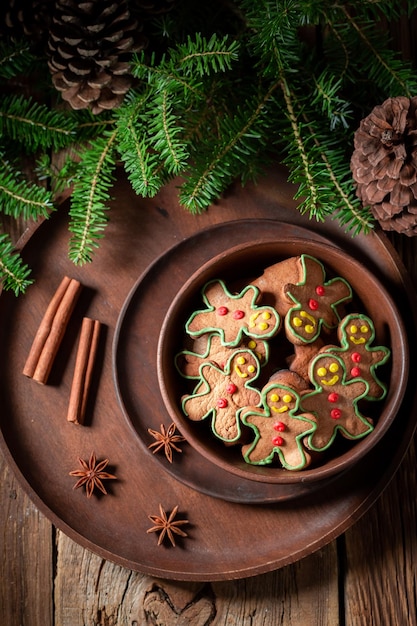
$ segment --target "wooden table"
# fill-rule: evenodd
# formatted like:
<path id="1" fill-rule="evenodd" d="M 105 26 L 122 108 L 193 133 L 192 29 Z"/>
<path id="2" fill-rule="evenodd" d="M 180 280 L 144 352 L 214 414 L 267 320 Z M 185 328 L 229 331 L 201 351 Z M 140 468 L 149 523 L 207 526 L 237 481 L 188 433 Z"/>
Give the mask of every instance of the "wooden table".
<path id="1" fill-rule="evenodd" d="M 0 566 L 0 623 L 6 626 L 123 626 L 192 624 L 196 626 L 213 624 L 282 626 L 395 625 L 417 624 L 415 563 L 417 559 L 417 527 L 416 448 L 413 440 L 395 476 L 375 504 L 343 534 L 318 551 L 293 564 L 272 572 L 239 580 L 215 582 L 179 582 L 156 579 L 112 563 L 81 547 L 53 525 L 35 506 L 21 488 L 4 459 L 0 458 L 1 483 L 0 498 L 1 557 Z M 393 241 L 415 284 L 417 279 L 417 240 L 393 236 Z M 22 231 L 25 225 L 6 224 L 15 239 Z"/>

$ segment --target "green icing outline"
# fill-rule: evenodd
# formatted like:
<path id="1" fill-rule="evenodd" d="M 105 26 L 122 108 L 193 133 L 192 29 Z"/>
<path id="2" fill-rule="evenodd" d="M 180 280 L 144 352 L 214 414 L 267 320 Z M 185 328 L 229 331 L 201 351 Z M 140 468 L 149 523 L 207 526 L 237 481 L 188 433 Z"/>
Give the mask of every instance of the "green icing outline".
<path id="1" fill-rule="evenodd" d="M 326 274 L 326 269 L 323 263 L 311 255 L 303 254 L 300 257 L 303 269 L 304 279 L 295 286 L 305 286 L 308 278 L 304 259 L 309 258 L 321 266 L 324 280 L 323 285 L 324 287 L 332 285 L 335 281 L 342 281 L 348 288 L 350 294 L 346 296 L 330 305 L 331 308 L 334 312 L 339 323 L 341 319 L 336 307 L 342 303 L 352 298 L 353 292 L 352 288 L 348 281 L 342 277 L 336 277 L 326 282 L 325 280 Z M 297 333 L 293 326 L 290 325 L 290 321 L 291 314 L 302 309 L 302 304 L 288 290 L 287 294 L 297 305 L 290 308 L 286 314 L 284 322 L 286 330 L 293 336 L 300 340 L 304 344 L 308 344 L 312 343 L 320 337 L 322 325 L 328 328 L 335 328 L 337 325 L 332 326 L 324 322 L 322 317 L 318 318 L 317 329 L 316 333 L 310 338 L 308 340 L 303 336 Z"/>
<path id="2" fill-rule="evenodd" d="M 256 286 L 252 285 L 248 285 L 238 294 L 234 295 L 230 293 L 223 280 L 218 279 L 214 279 L 207 282 L 202 289 L 201 293 L 203 300 L 207 306 L 205 309 L 199 309 L 191 314 L 185 325 L 186 331 L 190 337 L 198 337 L 206 333 L 214 333 L 220 335 L 222 344 L 227 347 L 237 347 L 242 339 L 242 333 L 251 338 L 262 339 L 267 339 L 275 336 L 279 330 L 281 325 L 281 317 L 274 307 L 267 305 L 256 306 L 255 304 L 260 292 Z M 234 300 L 241 299 L 250 289 L 254 294 L 251 303 L 251 308 L 255 312 L 259 312 L 268 311 L 276 318 L 276 323 L 271 331 L 261 335 L 250 332 L 250 330 L 242 326 L 237 333 L 235 340 L 228 342 L 225 341 L 225 333 L 223 328 L 215 327 L 206 327 L 197 331 L 190 331 L 189 327 L 197 315 L 204 314 L 215 311 L 215 307 L 210 304 L 205 294 L 208 286 L 216 283 L 220 284 L 225 294 L 229 299 Z"/>
<path id="3" fill-rule="evenodd" d="M 369 389 L 369 384 L 364 379 L 360 378 L 350 381 L 346 381 L 346 370 L 345 365 L 341 358 L 331 353 L 323 352 L 316 355 L 310 363 L 310 370 L 313 370 L 316 361 L 326 356 L 329 356 L 337 360 L 342 367 L 343 373 L 342 385 L 347 387 L 358 382 L 363 382 L 365 385 L 365 391 L 357 397 L 353 398 L 352 403 L 356 416 L 362 423 L 368 427 L 368 430 L 355 436 L 348 432 L 345 427 L 335 422 L 332 435 L 327 444 L 320 448 L 313 445 L 312 440 L 317 429 L 308 437 L 308 448 L 316 452 L 321 452 L 330 448 L 334 441 L 339 431 L 345 434 L 346 438 L 353 441 L 359 440 L 370 434 L 374 430 L 374 426 L 359 411 L 358 406 L 358 402 L 366 397 Z M 302 395 L 300 402 L 300 407 L 304 412 L 303 400 L 309 397 L 313 397 L 323 392 L 323 387 L 319 384 L 315 382 L 310 374 L 309 378 L 315 389 L 311 392 Z M 307 413 L 314 414 L 317 419 L 317 423 L 319 423 L 319 414 L 313 410 L 306 411 Z"/>
<path id="4" fill-rule="evenodd" d="M 387 396 L 387 387 L 385 383 L 379 379 L 375 371 L 377 367 L 386 364 L 391 356 L 391 350 L 385 346 L 370 346 L 376 337 L 375 327 L 372 320 L 366 314 L 358 313 L 350 313 L 341 320 L 340 331 L 342 333 L 342 337 L 340 341 L 340 347 L 336 346 L 329 346 L 325 349 L 330 353 L 334 353 L 338 354 L 343 353 L 348 353 L 352 351 L 352 347 L 347 338 L 347 333 L 345 329 L 351 319 L 357 318 L 365 320 L 371 329 L 371 335 L 370 339 L 365 345 L 366 350 L 371 353 L 377 351 L 382 351 L 386 353 L 384 358 L 376 363 L 371 365 L 369 369 L 372 377 L 379 386 L 383 390 L 383 394 L 379 397 L 368 395 L 364 398 L 370 402 L 381 401 Z M 352 380 L 357 380 L 361 377 L 357 377 Z"/>
<path id="5" fill-rule="evenodd" d="M 220 436 L 214 428 L 217 414 L 217 407 L 210 407 L 200 420 L 192 420 L 186 410 L 185 406 L 188 400 L 192 398 L 202 397 L 209 394 L 210 388 L 208 381 L 203 377 L 202 370 L 206 366 L 214 369 L 224 376 L 230 375 L 231 365 L 232 360 L 239 354 L 251 354 L 255 360 L 257 367 L 257 375 L 250 380 L 244 383 L 245 388 L 256 392 L 259 397 L 259 404 L 261 401 L 261 393 L 257 388 L 252 386 L 259 376 L 261 369 L 259 359 L 249 350 L 238 350 L 233 352 L 228 360 L 224 370 L 221 369 L 211 362 L 202 363 L 199 369 L 200 375 L 200 379 L 192 393 L 187 395 L 182 398 L 181 407 L 184 415 L 194 422 L 205 421 L 211 414 L 211 430 L 216 438 L 225 442 L 235 442 L 241 437 L 240 414 L 243 409 L 247 408 L 246 406 L 238 408 L 235 413 L 237 426 L 237 436 L 231 440 Z M 200 386 L 204 387 L 203 391 L 199 392 Z"/>
<path id="6" fill-rule="evenodd" d="M 288 470 L 297 471 L 306 467 L 306 457 L 304 448 L 300 440 L 316 430 L 316 423 L 303 415 L 295 415 L 295 412 L 299 410 L 300 406 L 300 394 L 292 388 L 283 384 L 275 383 L 270 383 L 261 392 L 263 413 L 251 410 L 244 413 L 241 418 L 243 423 L 255 432 L 255 438 L 248 449 L 243 455 L 244 461 L 250 465 L 258 466 L 260 465 L 264 466 L 272 463 L 276 454 L 282 466 Z M 250 415 L 258 415 L 265 418 L 274 420 L 275 416 L 272 415 L 269 407 L 266 401 L 267 394 L 274 389 L 278 389 L 286 391 L 295 396 L 296 400 L 295 407 L 288 412 L 288 415 L 297 420 L 307 422 L 311 427 L 295 437 L 303 462 L 296 466 L 291 466 L 286 462 L 280 446 L 273 446 L 270 454 L 260 461 L 254 462 L 249 460 L 250 453 L 253 451 L 261 437 L 259 429 L 256 425 L 247 422 L 246 418 Z"/>

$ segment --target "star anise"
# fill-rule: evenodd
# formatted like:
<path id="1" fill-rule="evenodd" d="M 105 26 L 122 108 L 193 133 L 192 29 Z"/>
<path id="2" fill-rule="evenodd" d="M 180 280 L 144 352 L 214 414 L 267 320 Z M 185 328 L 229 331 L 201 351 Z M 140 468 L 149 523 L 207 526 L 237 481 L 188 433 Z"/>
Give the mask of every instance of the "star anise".
<path id="1" fill-rule="evenodd" d="M 74 470 L 68 473 L 72 476 L 79 477 L 79 479 L 73 488 L 76 489 L 84 485 L 86 486 L 86 491 L 87 499 L 91 497 L 95 488 L 98 488 L 103 494 L 107 494 L 107 492 L 102 481 L 110 479 L 116 479 L 116 476 L 104 471 L 110 460 L 105 459 L 97 463 L 95 452 L 92 452 L 89 459 L 88 463 L 80 458 L 78 459 L 83 469 Z"/>
<path id="2" fill-rule="evenodd" d="M 174 508 L 168 516 L 160 503 L 159 507 L 160 515 L 148 515 L 149 519 L 154 523 L 153 527 L 148 529 L 146 533 L 159 532 L 158 545 L 161 545 L 166 536 L 174 547 L 176 546 L 174 534 L 180 535 L 182 537 L 188 537 L 187 533 L 178 527 L 188 524 L 190 522 L 186 519 L 180 520 L 175 520 L 175 517 L 178 511 L 178 505 L 174 507 Z"/>
<path id="3" fill-rule="evenodd" d="M 160 427 L 160 432 L 152 429 L 148 427 L 148 432 L 157 440 L 147 447 L 152 450 L 154 454 L 163 448 L 166 458 L 171 464 L 173 460 L 173 451 L 182 452 L 182 450 L 175 444 L 185 440 L 183 436 L 175 434 L 176 428 L 175 424 L 171 423 L 167 430 L 162 423 Z"/>

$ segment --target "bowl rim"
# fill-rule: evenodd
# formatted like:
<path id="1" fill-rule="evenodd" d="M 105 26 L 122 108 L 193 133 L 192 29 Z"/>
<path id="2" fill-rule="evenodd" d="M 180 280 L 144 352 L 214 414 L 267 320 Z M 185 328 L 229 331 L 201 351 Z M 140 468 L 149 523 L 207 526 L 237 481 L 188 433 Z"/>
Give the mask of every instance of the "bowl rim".
<path id="1" fill-rule="evenodd" d="M 233 246 L 208 260 L 185 281 L 168 308 L 160 330 L 157 349 L 157 374 L 160 391 L 166 410 L 188 443 L 208 460 L 224 470 L 245 479 L 278 484 L 283 484 L 315 481 L 332 478 L 350 468 L 370 451 L 386 433 L 397 415 L 408 382 L 409 366 L 409 350 L 404 322 L 392 296 L 376 276 L 360 262 L 343 249 L 330 243 L 296 237 L 292 237 L 284 241 L 264 239 L 258 239 Z M 204 445 L 194 433 L 197 424 L 187 418 L 173 402 L 166 381 L 164 364 L 169 336 L 174 321 L 184 306 L 183 300 L 190 295 L 196 295 L 209 280 L 216 278 L 221 279 L 215 272 L 216 268 L 231 257 L 234 262 L 239 255 L 268 250 L 276 246 L 294 248 L 293 253 L 284 255 L 277 250 L 276 256 L 283 259 L 309 253 L 323 263 L 327 274 L 328 267 L 335 272 L 332 262 L 337 258 L 350 264 L 352 268 L 365 274 L 367 280 L 375 284 L 389 310 L 384 307 L 385 314 L 390 320 L 389 326 L 391 342 L 396 338 L 401 352 L 394 353 L 391 349 L 391 380 L 394 373 L 393 360 L 394 356 L 400 367 L 399 383 L 394 388 L 390 385 L 377 423 L 373 432 L 369 435 L 355 442 L 349 450 L 323 464 L 296 471 L 290 470 L 277 466 L 248 464 L 244 460 L 237 466 L 227 461 L 223 456 L 216 453 L 210 445 Z M 326 253 L 333 257 L 329 260 L 325 259 Z M 397 336 L 393 338 L 393 327 Z M 357 312 L 369 314 L 366 310 Z M 351 284 L 353 293 L 356 289 Z"/>

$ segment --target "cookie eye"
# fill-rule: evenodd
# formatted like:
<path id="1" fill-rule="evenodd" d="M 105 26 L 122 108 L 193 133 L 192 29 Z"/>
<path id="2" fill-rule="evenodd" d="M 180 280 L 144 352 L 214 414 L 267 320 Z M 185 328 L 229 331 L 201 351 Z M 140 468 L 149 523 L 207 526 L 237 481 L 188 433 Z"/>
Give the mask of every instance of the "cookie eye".
<path id="1" fill-rule="evenodd" d="M 249 349 L 253 350 L 255 349 L 257 344 L 256 343 L 254 340 L 250 340 L 252 341 L 249 341 L 248 346 Z"/>
<path id="2" fill-rule="evenodd" d="M 262 319 L 267 320 L 269 320 L 271 317 L 271 313 L 267 311 L 266 311 L 262 313 Z"/>
<path id="3" fill-rule="evenodd" d="M 339 368 L 339 366 L 336 362 L 332 362 L 329 367 L 329 371 L 332 373 L 334 373 L 338 372 Z"/>
<path id="4" fill-rule="evenodd" d="M 246 360 L 243 356 L 239 356 L 237 359 L 237 363 L 240 365 L 241 365 L 245 364 Z"/>
<path id="5" fill-rule="evenodd" d="M 249 373 L 253 373 L 257 370 L 256 369 L 254 365 L 249 365 L 247 369 L 247 370 Z"/>
<path id="6" fill-rule="evenodd" d="M 270 400 L 273 402 L 279 402 L 280 400 L 280 398 L 278 394 L 274 393 L 272 395 L 271 393 Z"/>
<path id="7" fill-rule="evenodd" d="M 327 372 L 327 369 L 324 367 L 319 367 L 317 371 L 318 376 L 322 377 L 326 376 Z"/>
<path id="8" fill-rule="evenodd" d="M 368 330 L 368 326 L 364 325 L 362 325 L 360 329 L 361 331 L 361 333 L 365 334 L 367 333 L 369 329 Z"/>
<path id="9" fill-rule="evenodd" d="M 356 325 L 352 324 L 350 327 L 350 333 L 352 334 L 356 334 L 358 330 L 358 327 Z"/>
<path id="10" fill-rule="evenodd" d="M 293 399 L 292 395 L 288 394 L 285 394 L 282 399 L 286 404 L 290 403 L 294 400 Z"/>

